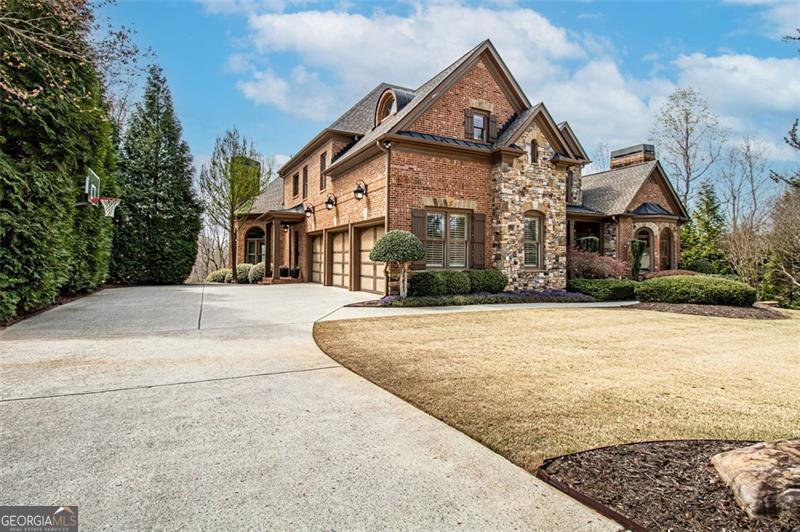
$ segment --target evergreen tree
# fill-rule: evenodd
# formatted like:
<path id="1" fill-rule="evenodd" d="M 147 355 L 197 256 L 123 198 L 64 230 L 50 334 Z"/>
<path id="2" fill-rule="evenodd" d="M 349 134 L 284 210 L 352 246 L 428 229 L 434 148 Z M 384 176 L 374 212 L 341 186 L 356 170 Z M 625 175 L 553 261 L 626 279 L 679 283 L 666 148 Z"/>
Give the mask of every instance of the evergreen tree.
<path id="1" fill-rule="evenodd" d="M 47 305 L 60 293 L 72 293 L 94 288 L 105 279 L 111 243 L 111 223 L 98 209 L 77 206 L 88 169 L 92 168 L 100 177 L 104 193 L 114 194 L 114 148 L 110 138 L 110 126 L 104 106 L 101 79 L 95 65 L 93 50 L 87 40 L 93 19 L 90 8 L 84 3 L 27 2 L 20 0 L 10 0 L 0 4 L 0 18 L 5 26 L 0 33 L 0 77 L 3 81 L 0 100 L 0 320 Z"/>
<path id="2" fill-rule="evenodd" d="M 123 140 L 120 158 L 120 181 L 124 201 L 118 209 L 112 261 L 112 276 L 117 281 L 136 284 L 148 283 L 157 284 L 182 283 L 190 274 L 197 252 L 197 237 L 200 227 L 201 206 L 192 187 L 193 174 L 192 159 L 187 143 L 181 139 L 181 127 L 175 114 L 171 95 L 161 68 L 155 65 L 150 67 L 143 102 L 136 107 Z"/>
<path id="3" fill-rule="evenodd" d="M 704 182 L 700 188 L 697 205 L 692 215 L 692 220 L 681 227 L 681 260 L 683 268 L 695 270 L 705 273 L 731 273 L 730 265 L 725 257 L 721 247 L 726 228 L 719 201 L 712 185 L 708 182 Z"/>

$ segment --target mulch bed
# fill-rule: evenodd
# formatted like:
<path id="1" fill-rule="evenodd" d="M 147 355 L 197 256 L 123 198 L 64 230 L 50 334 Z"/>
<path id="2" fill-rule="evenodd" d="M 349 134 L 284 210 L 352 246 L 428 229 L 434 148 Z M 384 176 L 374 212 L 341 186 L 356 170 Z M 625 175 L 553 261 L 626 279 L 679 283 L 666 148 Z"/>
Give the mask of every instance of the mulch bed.
<path id="1" fill-rule="evenodd" d="M 646 310 L 694 315 L 744 319 L 787 319 L 786 315 L 772 308 L 760 307 L 739 307 L 719 305 L 679 304 L 648 302 L 646 303 L 639 303 L 622 307 L 620 308 L 631 309 Z"/>
<path id="2" fill-rule="evenodd" d="M 754 442 L 730 441 L 679 440 L 673 441 L 636 443 L 596 449 L 547 460 L 540 470 L 553 479 L 582 494 L 590 497 L 638 524 L 648 530 L 673 530 L 718 531 L 722 530 L 783 531 L 800 530 L 800 520 L 785 515 L 780 518 L 764 518 L 752 521 L 736 502 L 731 491 L 719 478 L 709 460 L 714 454 L 748 445 Z"/>

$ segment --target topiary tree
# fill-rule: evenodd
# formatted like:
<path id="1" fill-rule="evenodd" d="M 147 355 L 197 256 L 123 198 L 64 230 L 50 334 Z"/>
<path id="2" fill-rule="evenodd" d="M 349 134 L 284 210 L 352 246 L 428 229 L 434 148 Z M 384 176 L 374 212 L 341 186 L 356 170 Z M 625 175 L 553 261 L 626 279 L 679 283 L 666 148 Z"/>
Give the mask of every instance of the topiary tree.
<path id="1" fill-rule="evenodd" d="M 632 256 L 631 272 L 634 279 L 637 279 L 639 275 L 641 267 L 641 261 L 645 248 L 645 242 L 635 239 L 630 241 L 630 248 Z"/>
<path id="2" fill-rule="evenodd" d="M 425 252 L 421 241 L 411 232 L 400 230 L 392 230 L 379 239 L 368 256 L 372 262 L 385 262 L 387 275 L 390 266 L 396 266 L 400 275 L 400 297 L 407 297 L 408 273 L 411 263 L 424 258 Z"/>

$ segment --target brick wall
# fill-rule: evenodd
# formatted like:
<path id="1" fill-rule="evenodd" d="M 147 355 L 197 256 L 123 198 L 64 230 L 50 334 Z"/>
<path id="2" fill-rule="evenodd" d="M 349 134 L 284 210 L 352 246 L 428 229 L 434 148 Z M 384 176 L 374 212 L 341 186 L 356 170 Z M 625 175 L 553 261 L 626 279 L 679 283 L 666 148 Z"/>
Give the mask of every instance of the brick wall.
<path id="1" fill-rule="evenodd" d="M 486 251 L 484 260 L 486 265 L 491 264 L 491 232 L 489 220 L 491 219 L 491 163 L 488 156 L 481 158 L 477 157 L 445 155 L 434 153 L 425 153 L 394 143 L 391 156 L 390 187 L 390 229 L 411 230 L 411 210 L 429 207 L 434 202 L 438 204 L 469 206 L 472 211 L 485 214 L 487 223 L 484 238 Z"/>
<path id="2" fill-rule="evenodd" d="M 488 111 L 497 116 L 498 128 L 504 124 L 514 113 L 514 109 L 484 63 L 482 59 L 458 81 L 413 123 L 409 129 L 419 132 L 458 138 L 465 138 L 465 109 L 472 108 Z"/>
<path id="3" fill-rule="evenodd" d="M 658 203 L 671 212 L 676 215 L 680 213 L 680 208 L 672 196 L 668 191 L 660 176 L 656 177 L 657 169 L 643 184 L 628 206 L 628 210 L 634 210 L 639 207 L 642 203 Z"/>

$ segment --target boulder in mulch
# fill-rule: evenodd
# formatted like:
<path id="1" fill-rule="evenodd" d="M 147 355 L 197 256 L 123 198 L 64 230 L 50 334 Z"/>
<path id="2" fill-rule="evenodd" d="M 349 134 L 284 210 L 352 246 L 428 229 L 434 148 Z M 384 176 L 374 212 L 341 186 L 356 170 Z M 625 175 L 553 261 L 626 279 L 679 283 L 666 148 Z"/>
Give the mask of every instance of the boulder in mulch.
<path id="1" fill-rule="evenodd" d="M 800 439 L 760 443 L 746 447 L 719 453 L 712 457 L 711 461 L 720 477 L 732 490 L 736 500 L 752 519 L 761 516 L 773 516 L 783 513 L 800 516 Z"/>

